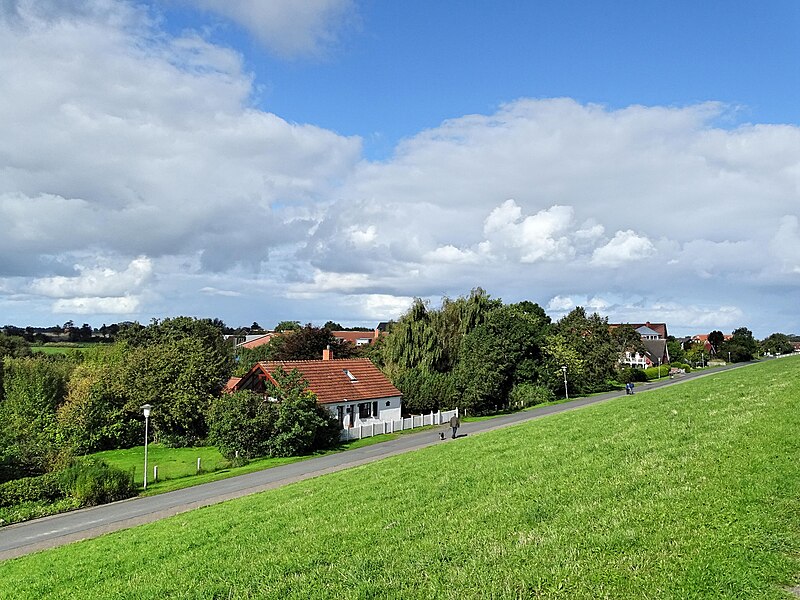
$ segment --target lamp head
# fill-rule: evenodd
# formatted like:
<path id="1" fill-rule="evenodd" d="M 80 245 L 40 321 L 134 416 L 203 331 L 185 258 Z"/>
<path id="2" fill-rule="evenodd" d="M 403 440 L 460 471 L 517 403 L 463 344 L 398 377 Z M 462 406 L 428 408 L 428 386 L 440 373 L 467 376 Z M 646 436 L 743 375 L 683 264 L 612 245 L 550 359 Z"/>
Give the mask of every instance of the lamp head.
<path id="1" fill-rule="evenodd" d="M 145 418 L 148 418 L 150 414 L 152 407 L 151 405 L 147 404 L 140 406 L 142 410 Z"/>

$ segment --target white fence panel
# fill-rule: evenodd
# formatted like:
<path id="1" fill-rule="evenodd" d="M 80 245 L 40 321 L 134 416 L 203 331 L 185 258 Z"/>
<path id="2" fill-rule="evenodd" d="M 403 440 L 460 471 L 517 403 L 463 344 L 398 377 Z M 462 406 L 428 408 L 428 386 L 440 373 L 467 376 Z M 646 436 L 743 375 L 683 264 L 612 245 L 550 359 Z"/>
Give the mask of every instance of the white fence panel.
<path id="1" fill-rule="evenodd" d="M 410 429 L 426 426 L 433 426 L 447 423 L 453 415 L 459 415 L 458 409 L 448 411 L 432 413 L 425 415 L 414 415 L 399 420 L 385 421 L 378 421 L 363 425 L 342 429 L 340 433 L 340 441 L 348 441 Z"/>

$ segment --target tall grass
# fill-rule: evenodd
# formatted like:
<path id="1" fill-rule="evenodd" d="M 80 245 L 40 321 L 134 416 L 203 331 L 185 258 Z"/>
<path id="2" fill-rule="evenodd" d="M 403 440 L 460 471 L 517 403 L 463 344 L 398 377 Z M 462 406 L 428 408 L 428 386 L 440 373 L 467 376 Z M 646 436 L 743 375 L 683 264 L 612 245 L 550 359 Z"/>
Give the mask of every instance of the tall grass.
<path id="1" fill-rule="evenodd" d="M 29 598 L 774 598 L 788 597 L 782 587 L 798 583 L 800 565 L 800 359 L 783 359 L 542 419 L 507 429 L 474 436 L 110 535 L 0 564 L 0 597 Z"/>

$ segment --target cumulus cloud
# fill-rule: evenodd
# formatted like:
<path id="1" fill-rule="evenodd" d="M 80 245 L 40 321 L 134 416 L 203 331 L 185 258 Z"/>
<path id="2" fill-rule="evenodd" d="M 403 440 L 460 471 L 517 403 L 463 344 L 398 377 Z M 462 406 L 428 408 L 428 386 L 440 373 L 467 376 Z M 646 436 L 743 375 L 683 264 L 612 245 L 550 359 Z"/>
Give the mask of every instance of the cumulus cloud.
<path id="1" fill-rule="evenodd" d="M 347 303 L 359 304 L 350 314 L 377 314 L 417 296 L 459 295 L 478 285 L 508 301 L 526 298 L 542 303 L 550 297 L 553 312 L 573 302 L 600 308 L 610 316 L 632 314 L 651 320 L 673 318 L 691 328 L 711 321 L 758 323 L 772 285 L 795 290 L 800 276 L 800 127 L 788 125 L 717 125 L 728 109 L 715 101 L 682 107 L 638 106 L 614 109 L 567 99 L 518 99 L 485 114 L 459 116 L 405 138 L 385 161 L 364 160 L 360 141 L 310 124 L 291 123 L 254 105 L 255 82 L 241 55 L 193 33 L 172 36 L 144 5 L 106 0 L 78 3 L 15 1 L 0 4 L 0 312 L 24 316 L 36 307 L 44 322 L 53 311 L 115 311 L 147 315 L 190 306 L 209 315 L 215 306 L 256 305 L 269 293 L 271 310 L 346 310 Z M 319 51 L 353 9 L 351 2 L 286 3 L 224 3 L 208 0 L 202 6 L 259 31 L 275 51 L 295 55 Z M 786 294 L 769 304 L 782 312 L 787 327 L 800 328 Z"/>
<path id="2" fill-rule="evenodd" d="M 30 290 L 34 293 L 53 298 L 70 298 L 78 296 L 101 297 L 99 298 L 119 296 L 132 293 L 141 289 L 143 285 L 149 281 L 153 273 L 152 262 L 146 257 L 140 257 L 130 262 L 125 271 L 116 271 L 112 268 L 90 267 L 82 265 L 74 265 L 78 275 L 70 277 L 62 276 L 36 279 L 31 283 Z"/>
<path id="3" fill-rule="evenodd" d="M 273 0 L 266 2 L 262 0 L 197 0 L 197 5 L 229 18 L 251 33 L 265 46 L 280 55 L 288 57 L 318 56 L 326 49 L 337 42 L 339 38 L 339 30 L 353 20 L 355 8 L 352 0 Z"/>
<path id="4" fill-rule="evenodd" d="M 617 232 L 612 240 L 605 245 L 594 250 L 591 261 L 593 265 L 609 267 L 617 267 L 628 262 L 645 260 L 655 254 L 655 248 L 650 240 L 643 236 L 639 236 L 631 230 Z"/>

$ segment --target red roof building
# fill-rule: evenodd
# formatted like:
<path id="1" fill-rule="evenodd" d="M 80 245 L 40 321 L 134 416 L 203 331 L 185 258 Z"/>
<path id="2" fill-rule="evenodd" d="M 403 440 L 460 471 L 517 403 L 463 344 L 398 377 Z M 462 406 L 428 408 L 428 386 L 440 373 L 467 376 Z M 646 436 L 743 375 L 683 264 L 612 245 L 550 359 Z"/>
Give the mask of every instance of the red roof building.
<path id="1" fill-rule="evenodd" d="M 250 390 L 260 393 L 265 392 L 265 381 L 275 382 L 274 374 L 280 367 L 287 373 L 297 370 L 308 383 L 308 389 L 315 394 L 319 403 L 326 406 L 337 417 L 344 427 L 368 424 L 380 421 L 397 420 L 401 418 L 401 393 L 369 359 L 333 359 L 329 351 L 324 351 L 322 360 L 280 361 L 260 361 L 234 385 L 233 390 Z"/>

